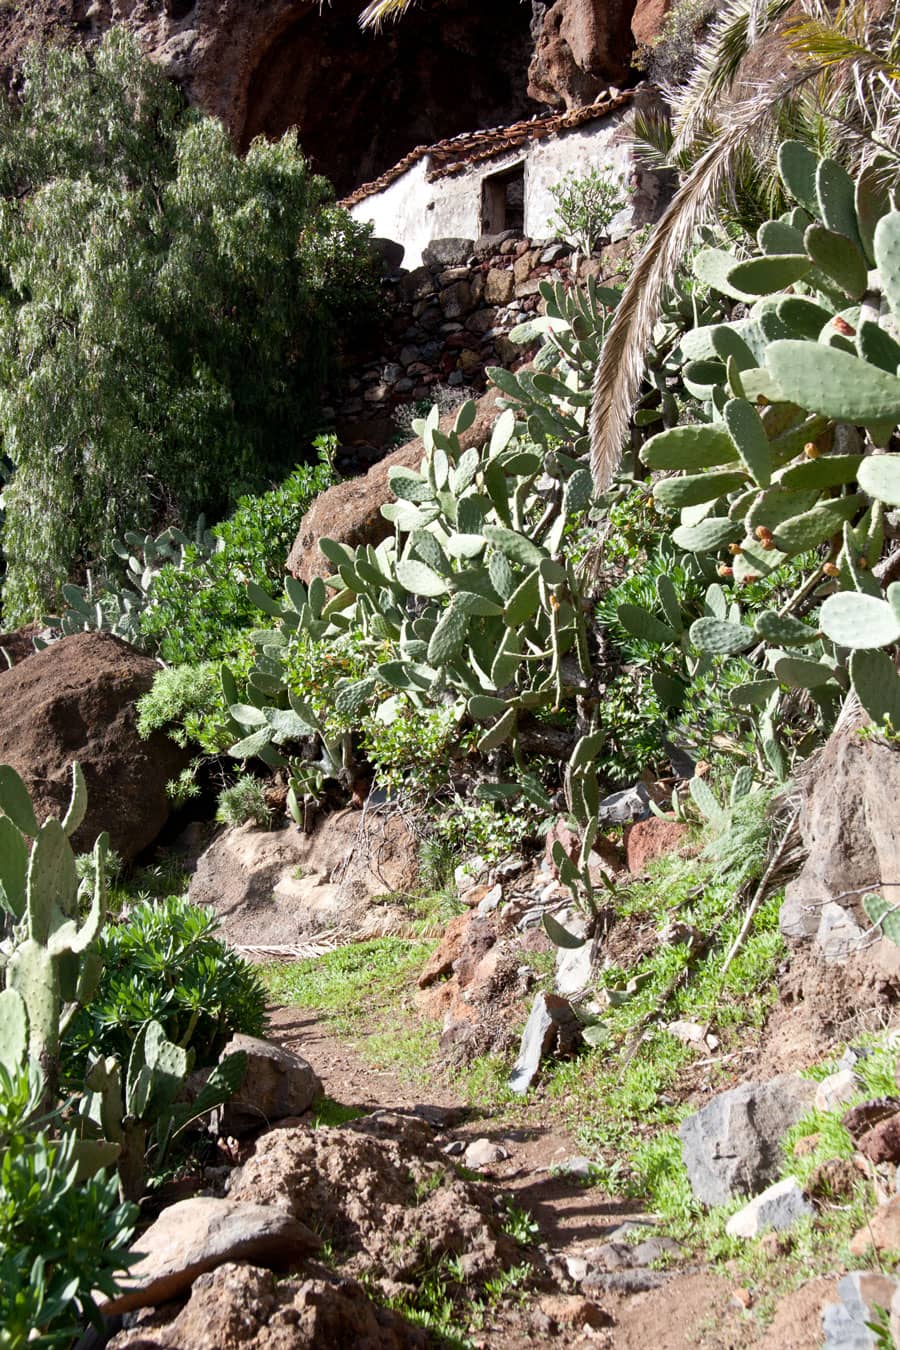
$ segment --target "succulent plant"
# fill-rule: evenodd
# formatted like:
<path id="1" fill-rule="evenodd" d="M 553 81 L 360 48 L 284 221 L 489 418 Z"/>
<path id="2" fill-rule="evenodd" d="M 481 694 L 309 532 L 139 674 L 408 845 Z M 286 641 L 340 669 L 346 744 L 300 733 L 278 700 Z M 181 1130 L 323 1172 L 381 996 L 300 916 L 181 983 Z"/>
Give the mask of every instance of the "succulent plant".
<path id="1" fill-rule="evenodd" d="M 10 950 L 4 955 L 5 985 L 0 1012 L 4 1027 L 0 1040 L 8 1067 L 15 1067 L 23 1048 L 41 1068 L 49 1101 L 57 1084 L 60 1033 L 78 1005 L 91 997 L 100 975 L 99 958 L 91 948 L 104 920 L 107 835 L 101 835 L 96 842 L 90 880 L 79 885 L 70 837 L 83 821 L 88 801 L 82 769 L 75 763 L 72 768 L 72 788 L 69 806 L 62 822 L 52 817 L 39 825 L 26 786 L 12 767 L 0 765 L 0 901 L 13 922 Z M 79 917 L 85 889 L 91 890 L 87 914 Z"/>

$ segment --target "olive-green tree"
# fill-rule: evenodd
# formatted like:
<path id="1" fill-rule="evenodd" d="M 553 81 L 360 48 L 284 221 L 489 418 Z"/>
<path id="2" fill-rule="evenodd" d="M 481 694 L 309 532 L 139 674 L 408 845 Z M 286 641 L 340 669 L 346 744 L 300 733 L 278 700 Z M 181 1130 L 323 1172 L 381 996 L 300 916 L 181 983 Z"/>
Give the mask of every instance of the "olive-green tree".
<path id="1" fill-rule="evenodd" d="M 0 435 L 9 478 L 4 494 L 4 621 L 11 624 L 39 612 L 61 583 L 108 553 L 112 539 L 137 521 L 146 527 L 204 511 L 222 513 L 240 493 L 285 476 L 308 447 L 342 324 L 363 320 L 378 293 L 366 231 L 335 205 L 328 181 L 311 174 L 293 135 L 271 144 L 259 139 L 241 159 L 221 124 L 188 109 L 180 95 L 122 31 L 113 30 L 91 57 L 80 50 L 34 50 L 27 56 L 22 102 L 6 111 L 0 134 Z"/>

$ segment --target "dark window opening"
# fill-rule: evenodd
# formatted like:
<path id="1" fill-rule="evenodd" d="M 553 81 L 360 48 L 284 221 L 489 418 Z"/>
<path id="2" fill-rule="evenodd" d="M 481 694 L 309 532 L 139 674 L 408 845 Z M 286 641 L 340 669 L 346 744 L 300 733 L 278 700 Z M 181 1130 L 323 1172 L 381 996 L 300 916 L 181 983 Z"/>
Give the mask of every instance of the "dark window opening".
<path id="1" fill-rule="evenodd" d="M 525 220 L 525 166 L 522 162 L 509 169 L 485 179 L 482 184 L 482 215 L 481 226 L 483 234 L 495 234 L 510 229 L 524 236 Z"/>

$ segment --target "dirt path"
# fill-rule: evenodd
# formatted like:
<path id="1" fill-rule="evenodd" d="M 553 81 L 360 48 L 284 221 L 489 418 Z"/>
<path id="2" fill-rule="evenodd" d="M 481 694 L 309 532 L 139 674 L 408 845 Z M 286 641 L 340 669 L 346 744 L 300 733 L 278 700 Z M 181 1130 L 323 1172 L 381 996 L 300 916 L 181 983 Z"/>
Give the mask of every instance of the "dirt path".
<path id="1" fill-rule="evenodd" d="M 436 1144 L 462 1149 L 475 1140 L 486 1139 L 498 1145 L 508 1156 L 478 1170 L 481 1177 L 508 1195 L 517 1208 L 529 1212 L 539 1228 L 539 1238 L 564 1284 L 571 1265 L 583 1252 L 609 1241 L 622 1224 L 644 1222 L 652 1236 L 652 1219 L 633 1201 L 607 1197 L 573 1177 L 558 1173 L 559 1164 L 579 1154 L 574 1140 L 554 1123 L 537 1121 L 526 1128 L 512 1129 L 486 1115 L 467 1110 L 451 1088 L 432 1081 L 424 1090 L 390 1070 L 379 1070 L 366 1060 L 363 1044 L 342 1039 L 313 1010 L 279 1007 L 272 1016 L 272 1036 L 307 1059 L 321 1078 L 326 1096 L 337 1102 L 365 1109 L 414 1110 L 434 1124 Z M 615 1320 L 610 1329 L 585 1331 L 581 1345 L 613 1350 L 735 1350 L 753 1346 L 760 1350 L 817 1350 L 821 1342 L 819 1311 L 823 1295 L 823 1281 L 812 1281 L 780 1304 L 773 1324 L 766 1330 L 757 1323 L 752 1295 L 750 1309 L 743 1307 L 737 1282 L 715 1272 L 689 1267 L 682 1273 L 674 1272 L 660 1287 L 632 1294 L 607 1290 L 590 1294 Z M 516 1350 L 520 1346 L 554 1343 L 524 1332 L 521 1323 L 484 1342 L 485 1350 Z"/>

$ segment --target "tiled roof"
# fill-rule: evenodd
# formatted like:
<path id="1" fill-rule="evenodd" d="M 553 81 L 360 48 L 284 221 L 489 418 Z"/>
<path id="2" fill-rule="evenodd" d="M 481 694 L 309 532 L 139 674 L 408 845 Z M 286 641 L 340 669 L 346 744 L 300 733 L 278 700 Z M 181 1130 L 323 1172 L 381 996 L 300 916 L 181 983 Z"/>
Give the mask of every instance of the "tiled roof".
<path id="1" fill-rule="evenodd" d="M 377 179 L 362 185 L 339 203 L 347 209 L 382 191 L 423 158 L 430 159 L 427 178 L 431 181 L 463 172 L 469 166 L 504 154 L 528 142 L 574 129 L 608 115 L 631 101 L 634 92 L 611 89 L 592 104 L 564 112 L 542 114 L 509 126 L 461 134 L 429 146 L 418 146 Z"/>

